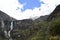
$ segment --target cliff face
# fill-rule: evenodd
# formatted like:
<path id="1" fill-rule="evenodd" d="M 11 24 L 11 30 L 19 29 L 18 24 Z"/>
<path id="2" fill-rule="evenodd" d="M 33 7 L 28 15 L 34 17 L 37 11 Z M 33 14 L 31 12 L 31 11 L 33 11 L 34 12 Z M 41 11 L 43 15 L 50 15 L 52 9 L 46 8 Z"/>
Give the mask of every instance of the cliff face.
<path id="1" fill-rule="evenodd" d="M 5 12 L 0 11 L 0 37 L 6 38 L 4 36 L 4 30 L 6 30 L 8 32 L 11 28 L 10 29 L 11 25 L 11 21 L 13 21 L 13 29 L 11 33 L 15 35 L 11 35 L 15 37 L 16 37 L 18 36 L 14 36 L 20 34 L 18 31 L 26 30 L 27 29 L 31 29 L 33 27 L 34 23 L 32 19 L 27 19 L 21 20 L 17 20 L 11 17 L 4 13 Z M 2 30 L 2 26 L 4 26 L 3 31 Z M 18 29 L 17 33 L 15 30 L 17 30 Z M 3 25 L 2 23 L 3 20 Z"/>
<path id="2" fill-rule="evenodd" d="M 10 26 L 11 26 L 11 21 L 17 20 L 11 17 L 5 13 L 4 12 L 0 11 L 0 38 L 2 37 L 2 38 L 6 38 L 5 34 L 8 34 L 4 32 L 6 30 L 7 33 L 10 30 Z M 1 40 L 1 39 L 0 40 Z M 3 39 L 2 40 L 3 40 Z"/>
<path id="3" fill-rule="evenodd" d="M 17 20 L 11 17 L 4 13 L 5 12 L 0 11 L 0 23 L 2 19 L 6 25 L 9 25 L 11 22 L 12 20 L 14 23 L 14 28 L 19 28 L 17 29 L 21 28 L 19 29 L 26 27 L 26 29 L 29 25 L 30 28 L 30 24 L 32 27 L 33 23 L 33 20 L 31 19 L 27 19 L 21 20 Z"/>
<path id="4" fill-rule="evenodd" d="M 9 30 L 11 23 L 11 21 L 17 20 L 11 17 L 5 13 L 1 11 L 0 12 L 0 29 L 1 27 L 0 32 L 2 28 L 1 28 L 4 24 L 4 30 L 7 29 L 5 30 Z M 3 25 L 2 23 L 3 20 Z"/>
<path id="5" fill-rule="evenodd" d="M 1 27 L 1 22 L 3 19 L 5 26 L 9 26 L 11 25 L 11 21 L 13 21 L 14 27 L 14 29 L 18 29 L 16 28 L 20 29 L 23 28 L 21 29 L 32 28 L 33 24 L 34 24 L 32 19 L 27 19 L 21 20 L 17 20 L 11 17 L 4 13 L 5 12 L 0 11 L 0 25 Z M 8 28 L 9 27 L 7 27 L 7 28 Z"/>

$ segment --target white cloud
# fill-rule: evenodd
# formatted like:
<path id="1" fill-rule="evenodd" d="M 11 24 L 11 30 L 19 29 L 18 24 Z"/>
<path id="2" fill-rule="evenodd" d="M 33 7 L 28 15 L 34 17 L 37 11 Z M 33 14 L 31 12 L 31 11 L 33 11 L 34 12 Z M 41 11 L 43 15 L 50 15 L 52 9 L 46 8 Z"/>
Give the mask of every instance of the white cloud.
<path id="1" fill-rule="evenodd" d="M 56 8 L 56 6 L 60 4 L 60 0 L 41 0 L 44 1 L 45 4 L 41 6 L 41 10 L 43 11 L 44 15 L 49 14 Z M 46 14 L 46 12 L 47 12 L 47 13 Z"/>
<path id="2" fill-rule="evenodd" d="M 38 17 L 42 15 L 47 15 L 51 13 L 55 8 L 59 3 L 60 5 L 60 0 L 40 0 L 42 1 L 46 4 L 42 4 L 42 6 L 38 8 L 33 9 L 35 10 L 28 9 L 23 12 L 21 12 L 20 8 L 19 10 L 15 10 L 18 8 L 16 7 L 23 8 L 23 5 L 19 3 L 18 4 L 18 0 L 0 0 L 0 10 L 1 10 L 12 17 L 18 19 L 19 20 L 26 19 L 32 17 L 30 18 L 34 17 Z M 39 9 L 40 9 L 40 10 L 39 11 Z"/>

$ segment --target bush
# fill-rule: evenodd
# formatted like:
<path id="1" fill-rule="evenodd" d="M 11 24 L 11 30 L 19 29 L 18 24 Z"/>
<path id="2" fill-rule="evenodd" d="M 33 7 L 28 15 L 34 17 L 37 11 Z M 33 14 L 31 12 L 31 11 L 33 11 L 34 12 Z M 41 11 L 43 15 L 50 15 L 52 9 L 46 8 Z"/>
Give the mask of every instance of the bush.
<path id="1" fill-rule="evenodd" d="M 58 18 L 56 19 L 51 22 L 49 30 L 50 30 L 50 34 L 53 36 L 60 35 L 60 18 Z"/>

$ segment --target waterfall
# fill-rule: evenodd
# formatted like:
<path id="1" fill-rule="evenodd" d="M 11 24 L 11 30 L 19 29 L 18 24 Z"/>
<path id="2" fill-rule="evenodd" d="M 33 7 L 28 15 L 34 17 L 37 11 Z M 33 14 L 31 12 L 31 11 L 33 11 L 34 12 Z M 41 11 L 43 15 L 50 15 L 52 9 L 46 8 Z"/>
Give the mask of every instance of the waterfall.
<path id="1" fill-rule="evenodd" d="M 13 29 L 13 21 L 11 21 L 10 31 L 9 29 L 8 34 L 8 36 L 11 37 L 10 33 Z M 9 38 L 9 40 L 10 40 L 10 39 Z M 11 40 L 12 40 L 12 39 L 11 38 Z"/>
<path id="2" fill-rule="evenodd" d="M 10 32 L 12 31 L 8 31 L 8 35 L 10 38 Z"/>
<path id="3" fill-rule="evenodd" d="M 1 20 L 1 26 L 2 30 L 4 33 L 6 38 L 9 38 L 7 39 L 12 40 L 11 35 L 10 34 L 13 29 L 13 21 L 11 21 L 10 30 L 8 32 L 5 28 L 5 24 L 3 20 Z"/>
<path id="4" fill-rule="evenodd" d="M 5 28 L 5 24 L 3 20 L 1 22 L 2 31 L 4 32 L 6 38 L 11 37 L 10 34 L 10 33 L 13 29 L 13 21 L 11 21 L 10 30 L 8 32 Z"/>
<path id="5" fill-rule="evenodd" d="M 7 31 L 5 30 L 4 29 L 5 37 L 8 38 Z"/>
<path id="6" fill-rule="evenodd" d="M 11 23 L 10 29 L 11 28 L 12 31 L 13 27 L 13 20 Z"/>

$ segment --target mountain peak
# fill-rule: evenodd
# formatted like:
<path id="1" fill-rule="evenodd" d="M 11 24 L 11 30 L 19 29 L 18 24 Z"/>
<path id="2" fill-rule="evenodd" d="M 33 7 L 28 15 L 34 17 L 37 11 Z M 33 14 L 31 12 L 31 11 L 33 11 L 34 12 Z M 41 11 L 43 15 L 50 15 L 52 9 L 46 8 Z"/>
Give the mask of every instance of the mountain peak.
<path id="1" fill-rule="evenodd" d="M 1 11 L 0 12 L 0 20 L 4 20 L 5 22 L 5 20 L 9 21 L 16 20 L 5 13 Z"/>

